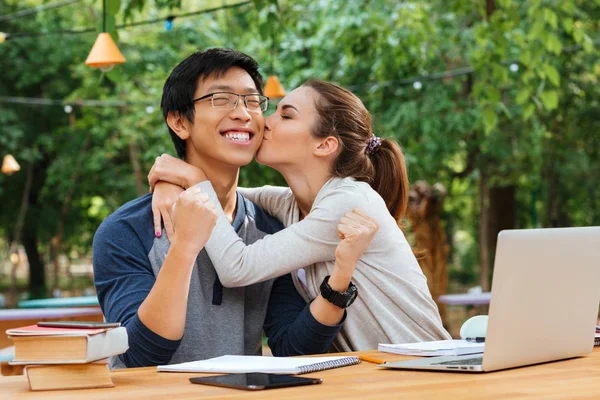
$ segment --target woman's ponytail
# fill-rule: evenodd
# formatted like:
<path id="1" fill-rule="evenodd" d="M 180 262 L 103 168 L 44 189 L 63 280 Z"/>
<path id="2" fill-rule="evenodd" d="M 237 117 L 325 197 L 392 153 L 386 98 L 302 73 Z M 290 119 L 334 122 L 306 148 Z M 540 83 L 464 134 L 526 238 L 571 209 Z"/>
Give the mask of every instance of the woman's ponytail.
<path id="1" fill-rule="evenodd" d="M 408 205 L 409 197 L 409 182 L 405 160 L 404 156 L 399 146 L 394 140 L 388 139 L 381 139 L 381 143 L 368 155 L 374 167 L 374 175 L 370 183 L 374 190 L 376 190 L 384 200 L 389 211 L 394 218 L 399 222 L 405 216 Z"/>

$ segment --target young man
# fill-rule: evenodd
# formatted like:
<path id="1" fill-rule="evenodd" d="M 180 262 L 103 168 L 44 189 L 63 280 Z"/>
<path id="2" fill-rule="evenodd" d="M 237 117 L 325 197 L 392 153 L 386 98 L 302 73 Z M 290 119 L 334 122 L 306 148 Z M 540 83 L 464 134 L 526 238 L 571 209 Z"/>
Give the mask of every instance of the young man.
<path id="1" fill-rule="evenodd" d="M 242 288 L 223 288 L 203 247 L 208 239 L 206 229 L 197 229 L 202 224 L 215 225 L 217 214 L 213 207 L 206 207 L 209 198 L 195 186 L 183 192 L 176 203 L 173 216 L 175 236 L 168 238 L 161 231 L 152 236 L 152 195 L 145 195 L 124 205 L 104 221 L 95 235 L 93 249 L 94 278 L 100 304 L 107 321 L 123 323 L 129 334 L 129 351 L 111 360 L 111 368 L 157 365 L 197 360 L 228 354 L 261 354 L 261 334 L 264 327 L 274 354 L 283 356 L 327 352 L 345 317 L 332 326 L 319 322 L 296 290 L 289 275 Z M 178 155 L 206 172 L 214 187 L 222 207 L 240 237 L 248 244 L 281 229 L 282 225 L 236 192 L 240 166 L 250 163 L 262 139 L 267 98 L 262 95 L 262 81 L 256 62 L 245 54 L 227 49 L 213 49 L 193 54 L 175 68 L 165 83 L 161 106 Z"/>

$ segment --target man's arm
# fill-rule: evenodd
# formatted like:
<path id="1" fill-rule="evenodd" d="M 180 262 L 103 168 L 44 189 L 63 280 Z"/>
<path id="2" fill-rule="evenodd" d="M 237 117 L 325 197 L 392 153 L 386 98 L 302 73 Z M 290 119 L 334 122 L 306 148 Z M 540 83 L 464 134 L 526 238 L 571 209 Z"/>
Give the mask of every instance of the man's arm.
<path id="1" fill-rule="evenodd" d="M 334 339 L 339 332 L 346 317 L 345 311 L 339 309 L 343 316 L 338 324 L 331 326 L 320 323 L 314 318 L 310 311 L 310 305 L 305 302 L 295 288 L 290 274 L 276 279 L 273 285 L 264 327 L 265 333 L 268 338 L 268 343 L 275 356 L 290 356 L 325 353 L 329 351 Z"/>
<path id="2" fill-rule="evenodd" d="M 111 219 L 100 228 L 94 240 L 94 261 L 95 281 L 100 301 L 108 321 L 113 322 L 117 321 L 128 327 L 130 338 L 130 351 L 120 358 L 128 366 L 158 365 L 167 363 L 179 345 L 185 326 L 190 281 L 196 258 L 210 234 L 216 220 L 216 212 L 212 206 L 202 206 L 202 202 L 208 202 L 208 197 L 197 189 L 190 189 L 182 194 L 177 202 L 177 211 L 174 217 L 178 232 L 172 240 L 172 245 L 155 280 L 143 245 L 131 225 L 121 220 Z M 197 229 L 200 224 L 211 229 Z"/>
<path id="3" fill-rule="evenodd" d="M 94 236 L 93 254 L 94 281 L 100 305 L 107 322 L 120 322 L 128 330 L 129 350 L 125 353 L 118 356 L 127 367 L 137 367 L 153 365 L 159 365 L 168 363 L 180 344 L 180 340 L 170 340 L 152 331 L 139 319 L 138 310 L 152 289 L 156 281 L 142 241 L 131 226 L 126 222 L 110 218 L 102 224 Z"/>

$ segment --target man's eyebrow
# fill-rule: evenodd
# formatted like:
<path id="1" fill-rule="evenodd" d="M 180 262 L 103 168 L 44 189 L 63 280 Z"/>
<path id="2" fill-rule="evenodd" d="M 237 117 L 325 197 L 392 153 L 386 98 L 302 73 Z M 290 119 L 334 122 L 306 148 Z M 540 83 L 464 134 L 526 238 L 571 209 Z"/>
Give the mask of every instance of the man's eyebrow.
<path id="1" fill-rule="evenodd" d="M 209 92 L 216 90 L 222 90 L 231 92 L 235 92 L 232 86 L 226 85 L 220 85 L 216 84 L 218 85 L 212 85 L 206 90 Z M 258 90 L 254 87 L 247 87 L 242 90 L 242 93 L 253 94 L 257 94 Z"/>

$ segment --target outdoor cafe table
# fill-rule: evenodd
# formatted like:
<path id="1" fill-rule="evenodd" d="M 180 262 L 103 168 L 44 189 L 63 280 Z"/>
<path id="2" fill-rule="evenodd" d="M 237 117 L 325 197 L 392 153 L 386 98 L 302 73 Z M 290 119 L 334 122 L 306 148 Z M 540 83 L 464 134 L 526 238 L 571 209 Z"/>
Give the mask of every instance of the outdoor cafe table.
<path id="1" fill-rule="evenodd" d="M 49 308 L 72 307 L 98 307 L 99 304 L 97 296 L 81 296 L 79 297 L 49 298 L 45 299 L 23 300 L 18 303 L 18 308 Z"/>
<path id="2" fill-rule="evenodd" d="M 538 399 L 563 398 L 598 399 L 600 395 L 600 348 L 596 348 L 593 353 L 585 357 L 483 374 L 444 372 L 430 372 L 387 370 L 367 361 L 357 365 L 307 374 L 302 376 L 322 378 L 323 384 L 252 392 L 189 383 L 189 378 L 208 374 L 173 373 L 157 372 L 155 367 L 129 369 L 111 372 L 115 388 L 38 392 L 29 392 L 26 376 L 0 377 L 0 396 L 3 400 L 16 399 L 83 399 L 87 400 L 106 399 L 194 399 L 283 399 L 287 400 L 302 399 L 342 399 L 346 400 L 391 399 L 503 399 L 533 398 Z M 373 351 L 343 354 L 361 354 L 390 361 L 396 361 L 412 358 Z"/>
<path id="3" fill-rule="evenodd" d="M 469 306 L 486 305 L 490 304 L 491 296 L 491 292 L 485 292 L 481 293 L 477 293 L 455 294 L 442 295 L 438 297 L 438 302 L 449 305 L 465 305 Z"/>

